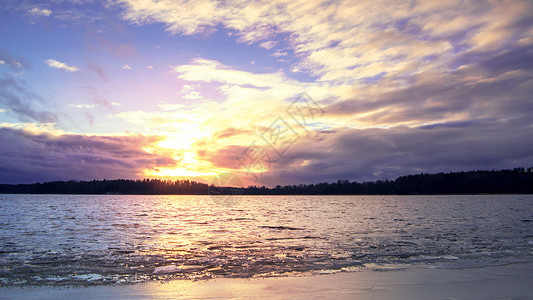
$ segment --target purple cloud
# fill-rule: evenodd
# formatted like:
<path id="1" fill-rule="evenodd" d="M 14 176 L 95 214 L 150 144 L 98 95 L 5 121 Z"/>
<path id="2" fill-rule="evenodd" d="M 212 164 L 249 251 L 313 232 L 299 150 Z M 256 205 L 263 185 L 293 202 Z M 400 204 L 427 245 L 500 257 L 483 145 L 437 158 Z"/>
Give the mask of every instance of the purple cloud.
<path id="1" fill-rule="evenodd" d="M 520 166 L 529 166 L 533 161 L 533 130 L 524 128 L 528 120 L 520 119 L 504 123 L 488 120 L 476 122 L 453 123 L 430 127 L 410 128 L 402 126 L 389 129 L 348 129 L 323 135 L 321 140 L 309 139 L 295 145 L 282 157 L 278 158 L 273 164 L 270 172 L 263 174 L 260 184 L 273 185 L 281 183 L 292 184 L 332 181 L 340 179 L 359 180 L 393 179 L 401 175 L 424 172 L 438 172 L 509 168 Z M 307 162 L 296 168 L 303 161 Z"/>
<path id="2" fill-rule="evenodd" d="M 160 138 L 139 135 L 127 136 L 88 136 L 71 134 L 67 135 L 36 134 L 21 130 L 6 128 L 0 128 L 0 139 L 3 145 L 0 149 L 0 183 L 30 183 L 38 181 L 63 180 L 90 180 L 94 179 L 139 178 L 143 176 L 142 170 L 175 165 L 175 161 L 171 158 L 156 154 L 147 153 L 141 149 L 156 142 Z"/>

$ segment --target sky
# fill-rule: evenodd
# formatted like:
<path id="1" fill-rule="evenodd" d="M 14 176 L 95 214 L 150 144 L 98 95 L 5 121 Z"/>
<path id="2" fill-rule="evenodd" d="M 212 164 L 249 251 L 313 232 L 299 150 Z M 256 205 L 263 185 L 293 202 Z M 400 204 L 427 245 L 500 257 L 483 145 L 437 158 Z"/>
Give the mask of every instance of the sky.
<path id="1" fill-rule="evenodd" d="M 231 184 L 227 178 L 245 185 L 269 186 L 343 180 L 364 181 L 395 178 L 406 174 L 512 168 L 533 166 L 533 1 L 453 1 L 333 0 L 217 1 L 123 0 L 89 1 L 67 0 L 40 1 L 0 1 L 0 183 L 29 183 L 58 180 L 129 179 L 149 178 L 182 179 Z"/>

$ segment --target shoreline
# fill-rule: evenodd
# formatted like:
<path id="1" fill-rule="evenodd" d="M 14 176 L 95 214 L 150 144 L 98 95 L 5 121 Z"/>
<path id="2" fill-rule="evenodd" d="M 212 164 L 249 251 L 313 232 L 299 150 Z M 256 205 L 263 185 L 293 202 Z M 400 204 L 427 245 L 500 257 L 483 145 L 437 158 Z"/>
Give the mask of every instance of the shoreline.
<path id="1" fill-rule="evenodd" d="M 533 263 L 520 263 L 509 265 L 459 269 L 411 269 L 388 271 L 376 271 L 344 272 L 331 274 L 295 277 L 235 278 L 221 278 L 197 281 L 185 280 L 176 280 L 164 282 L 155 282 L 127 285 L 75 287 L 40 287 L 28 286 L 0 288 L 0 299 L 137 299 L 252 299 L 271 299 L 411 299 L 533 299 Z"/>
<path id="2" fill-rule="evenodd" d="M 502 195 L 517 196 L 522 195 L 526 196 L 533 195 L 533 193 L 451 193 L 447 194 L 443 193 L 429 194 L 415 193 L 417 194 L 246 194 L 238 195 L 239 197 L 244 196 L 248 197 L 259 196 L 498 196 Z M 215 194 L 217 195 L 209 194 L 131 194 L 125 193 L 121 194 L 105 193 L 96 194 L 70 193 L 12 193 L 0 192 L 0 195 L 55 195 L 78 196 L 229 196 L 233 194 Z"/>

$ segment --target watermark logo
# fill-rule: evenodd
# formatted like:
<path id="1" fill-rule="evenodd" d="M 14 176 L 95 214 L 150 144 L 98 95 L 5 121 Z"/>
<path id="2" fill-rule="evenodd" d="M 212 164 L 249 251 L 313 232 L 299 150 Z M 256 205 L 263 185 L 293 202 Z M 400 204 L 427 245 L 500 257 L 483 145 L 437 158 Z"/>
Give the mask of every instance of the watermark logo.
<path id="1" fill-rule="evenodd" d="M 240 178 L 236 174 L 230 173 L 222 173 L 215 176 L 211 182 L 208 188 L 208 193 L 213 202 L 219 206 L 230 207 L 236 206 L 240 203 L 243 192 L 243 184 Z"/>
<path id="2" fill-rule="evenodd" d="M 297 97 L 282 114 L 278 117 L 261 133 L 260 138 L 267 146 L 258 145 L 258 140 L 253 141 L 236 159 L 240 169 L 245 171 L 247 176 L 254 182 L 259 182 L 264 172 L 270 170 L 272 164 L 277 159 L 282 158 L 286 151 L 302 136 L 297 132 L 309 133 L 315 125 L 316 119 L 325 113 L 321 106 L 306 93 L 304 92 Z M 222 189 L 216 190 L 215 187 L 221 187 L 228 186 L 231 180 L 235 184 L 239 182 L 242 187 L 242 182 L 238 176 L 232 173 L 224 173 L 217 176 L 211 184 L 214 186 L 209 193 L 214 202 L 220 205 L 229 206 L 239 205 L 244 189 L 239 189 L 231 190 L 231 195 L 221 195 L 229 191 Z"/>

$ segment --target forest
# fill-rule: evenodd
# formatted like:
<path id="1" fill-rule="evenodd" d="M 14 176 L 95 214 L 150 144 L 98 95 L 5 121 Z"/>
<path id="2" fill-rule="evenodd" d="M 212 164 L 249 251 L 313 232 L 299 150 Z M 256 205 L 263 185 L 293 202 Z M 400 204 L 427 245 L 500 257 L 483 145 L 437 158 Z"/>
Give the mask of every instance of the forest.
<path id="1" fill-rule="evenodd" d="M 28 184 L 0 184 L 0 193 L 7 194 L 115 194 L 166 195 L 196 195 L 219 194 L 226 195 L 233 194 L 256 195 L 403 195 L 426 194 L 533 194 L 533 167 L 502 170 L 457 172 L 432 174 L 421 174 L 402 176 L 394 180 L 383 180 L 364 182 L 341 180 L 329 183 L 325 182 L 313 184 L 287 185 L 283 186 L 279 185 L 271 188 L 263 186 L 251 186 L 243 188 L 239 188 L 224 186 L 215 186 L 189 180 L 167 180 L 153 179 L 131 180 L 122 179 L 110 180 L 76 181 L 57 181 Z"/>

